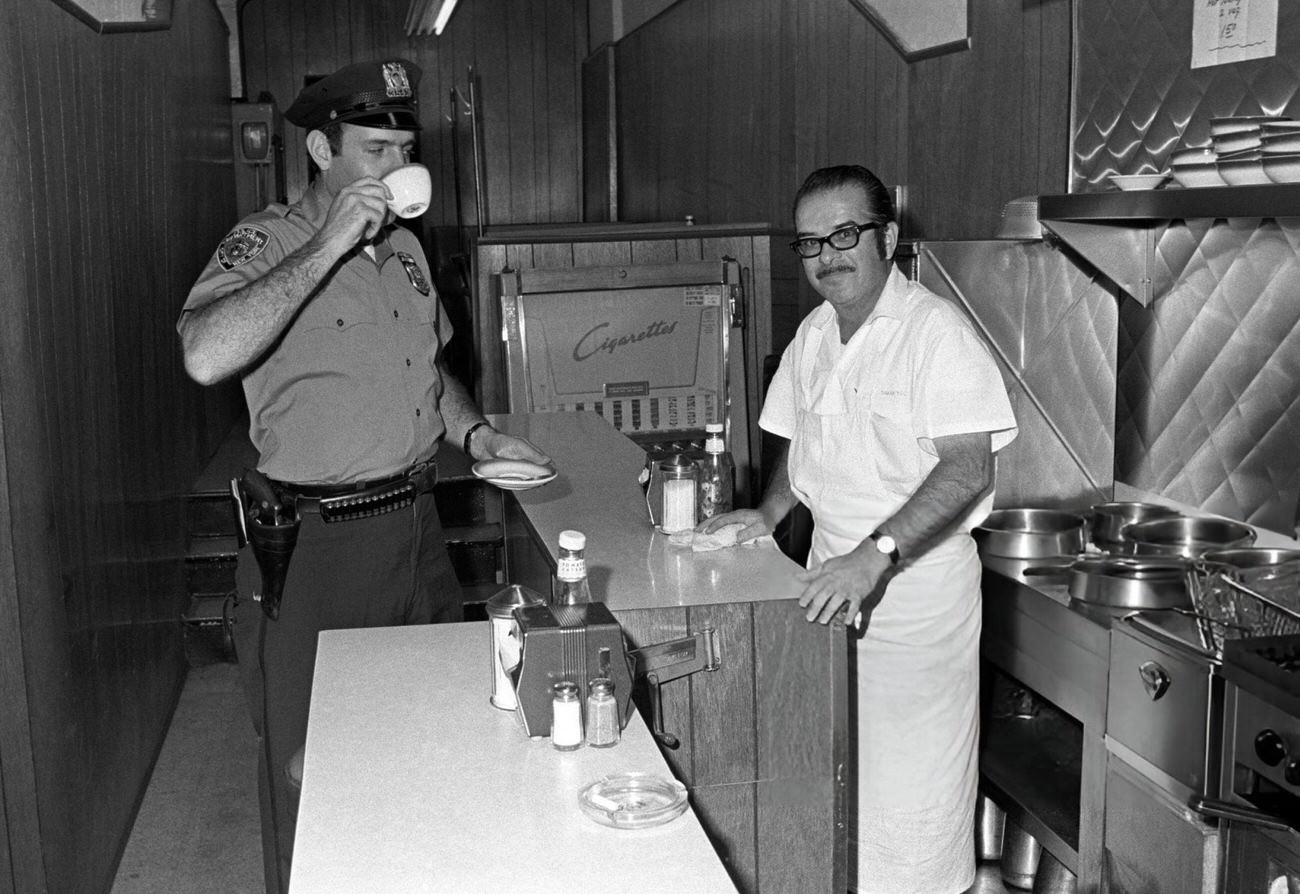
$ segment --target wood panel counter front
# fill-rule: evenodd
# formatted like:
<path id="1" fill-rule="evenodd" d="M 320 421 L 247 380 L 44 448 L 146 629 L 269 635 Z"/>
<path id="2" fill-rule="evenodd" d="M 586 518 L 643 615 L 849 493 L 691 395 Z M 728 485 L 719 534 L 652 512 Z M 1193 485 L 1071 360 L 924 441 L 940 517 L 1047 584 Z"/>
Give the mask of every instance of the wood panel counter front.
<path id="1" fill-rule="evenodd" d="M 633 649 L 715 630 L 721 666 L 662 684 L 663 729 L 681 742 L 677 749 L 661 749 L 675 776 L 688 786 L 694 808 L 738 887 L 744 892 L 843 892 L 847 887 L 846 813 L 848 793 L 853 791 L 845 631 L 842 624 L 807 624 L 797 603 L 799 568 L 771 544 L 701 552 L 669 545 L 669 537 L 652 530 L 638 474 L 646 461 L 644 451 L 595 413 L 506 414 L 490 418 L 499 428 L 530 439 L 553 457 L 559 476 L 547 486 L 515 493 L 506 501 L 507 579 L 547 594 L 562 529 L 578 529 L 587 535 L 586 559 L 594 597 L 609 605 Z M 649 725 L 653 720 L 646 688 L 633 693 Z"/>

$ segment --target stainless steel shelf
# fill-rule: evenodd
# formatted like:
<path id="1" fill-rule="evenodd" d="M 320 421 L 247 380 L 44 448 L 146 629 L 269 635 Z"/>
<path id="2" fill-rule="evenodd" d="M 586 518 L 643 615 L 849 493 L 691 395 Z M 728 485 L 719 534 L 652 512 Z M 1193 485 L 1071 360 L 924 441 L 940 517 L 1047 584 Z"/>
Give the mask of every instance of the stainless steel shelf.
<path id="1" fill-rule="evenodd" d="M 982 781 L 985 792 L 1008 813 L 1021 828 L 1028 832 L 1073 872 L 1077 873 L 1080 824 L 1083 726 L 1074 719 L 1040 698 L 1034 698 L 1036 714 L 1030 717 L 986 716 L 983 721 L 980 763 Z"/>
<path id="2" fill-rule="evenodd" d="M 1242 187 L 1178 188 L 1040 196 L 1038 218 L 1049 221 L 1154 221 L 1196 218 L 1255 218 L 1300 217 L 1300 184 L 1243 186 Z"/>
<path id="3" fill-rule="evenodd" d="M 1243 187 L 1177 188 L 1040 196 L 1038 214 L 1043 225 L 1076 250 L 1120 289 L 1146 307 L 1169 283 L 1153 283 L 1155 247 L 1161 232 L 1174 221 L 1196 220 L 1300 218 L 1300 184 L 1276 184 Z"/>

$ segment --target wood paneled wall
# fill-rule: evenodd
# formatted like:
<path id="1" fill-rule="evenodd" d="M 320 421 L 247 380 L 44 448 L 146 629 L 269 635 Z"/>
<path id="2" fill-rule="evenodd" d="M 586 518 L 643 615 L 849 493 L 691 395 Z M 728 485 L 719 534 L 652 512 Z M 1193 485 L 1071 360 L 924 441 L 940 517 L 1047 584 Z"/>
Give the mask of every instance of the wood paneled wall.
<path id="1" fill-rule="evenodd" d="M 481 120 L 485 224 L 567 222 L 581 219 L 581 65 L 587 51 L 587 0 L 475 0 L 459 4 L 443 36 L 406 37 L 403 25 L 410 0 L 249 0 L 242 13 L 247 98 L 268 90 L 284 111 L 303 86 L 305 76 L 327 74 L 346 64 L 390 56 L 405 57 L 420 66 L 421 139 L 418 156 L 434 173 L 434 202 L 422 220 L 427 228 L 457 224 L 455 155 L 458 148 L 461 218 L 466 226 L 477 225 L 471 123 L 462 103 L 456 127 L 459 137 L 453 147 L 451 90 L 457 88 L 467 102 L 470 88 L 469 67 L 474 66 L 476 103 Z M 302 129 L 285 123 L 288 192 L 291 200 L 300 195 L 308 179 Z"/>
<path id="2" fill-rule="evenodd" d="M 234 215 L 225 30 L 212 3 L 177 3 L 170 30 L 100 36 L 49 0 L 0 3 L 0 192 L 6 203 L 0 238 L 0 623 L 0 892 L 106 892 L 186 671 L 178 618 L 185 600 L 183 496 L 217 439 L 231 425 L 230 400 L 187 383 L 172 327 L 186 291 Z"/>
<path id="3" fill-rule="evenodd" d="M 791 199 L 802 177 L 819 165 L 865 163 L 887 183 L 907 186 L 903 234 L 933 239 L 984 238 L 995 235 L 1004 203 L 1019 196 L 1065 191 L 1068 166 L 1070 0 L 981 0 L 970 4 L 971 50 L 908 64 L 848 0 L 682 0 L 617 45 L 616 70 L 619 130 L 620 220 L 673 220 L 691 214 L 700 222 L 766 221 L 778 226 L 791 225 Z M 773 331 L 773 343 L 780 348 L 793 332 Z M 805 288 L 799 311 L 808 310 L 815 299 Z"/>
<path id="4" fill-rule="evenodd" d="M 981 0 L 968 4 L 972 49 L 914 63 L 909 74 L 908 152 L 911 159 L 911 199 L 916 235 L 934 239 L 988 238 L 996 234 L 1004 204 L 1017 197 L 1064 193 L 1068 188 L 1071 67 L 1071 5 L 1069 0 Z"/>

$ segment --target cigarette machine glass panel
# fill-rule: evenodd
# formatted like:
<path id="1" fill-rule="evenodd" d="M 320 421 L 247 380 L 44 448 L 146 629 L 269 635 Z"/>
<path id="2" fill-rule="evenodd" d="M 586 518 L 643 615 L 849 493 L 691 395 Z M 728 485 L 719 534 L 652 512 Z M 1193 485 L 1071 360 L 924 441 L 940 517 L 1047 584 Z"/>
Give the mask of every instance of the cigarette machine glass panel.
<path id="1" fill-rule="evenodd" d="M 739 401 L 729 401 L 729 366 L 733 370 L 730 335 L 739 301 L 740 275 L 737 262 L 726 260 L 658 265 L 507 271 L 495 277 L 502 313 L 510 410 L 540 412 L 587 410 L 595 412 L 651 452 L 669 452 L 701 446 L 706 422 L 726 421 L 728 443 L 737 463 L 737 479 L 749 464 L 748 421 L 743 395 L 743 364 L 739 370 Z"/>

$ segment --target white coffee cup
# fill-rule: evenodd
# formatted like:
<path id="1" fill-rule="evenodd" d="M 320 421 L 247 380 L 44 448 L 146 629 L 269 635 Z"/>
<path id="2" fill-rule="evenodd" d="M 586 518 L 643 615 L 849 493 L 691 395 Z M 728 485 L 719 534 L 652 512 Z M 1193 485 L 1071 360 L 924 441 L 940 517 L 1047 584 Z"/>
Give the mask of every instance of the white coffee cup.
<path id="1" fill-rule="evenodd" d="M 428 207 L 431 199 L 431 177 L 427 168 L 421 164 L 412 163 L 396 168 L 381 179 L 394 197 L 387 203 L 395 215 L 402 218 L 412 218 L 423 214 Z"/>

